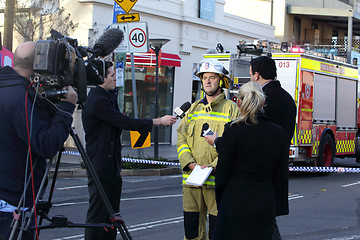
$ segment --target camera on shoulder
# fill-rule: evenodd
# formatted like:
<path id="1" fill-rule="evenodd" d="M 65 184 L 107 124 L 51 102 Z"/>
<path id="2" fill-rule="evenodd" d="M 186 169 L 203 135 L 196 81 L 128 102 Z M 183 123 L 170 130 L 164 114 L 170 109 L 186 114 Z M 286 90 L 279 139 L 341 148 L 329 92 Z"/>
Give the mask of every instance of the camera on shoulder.
<path id="1" fill-rule="evenodd" d="M 93 48 L 78 46 L 78 39 L 69 38 L 54 30 L 51 30 L 51 37 L 47 40 L 40 40 L 35 43 L 35 55 L 33 68 L 34 74 L 31 80 L 39 85 L 39 93 L 42 98 L 46 98 L 54 102 L 59 101 L 61 97 L 64 93 L 61 89 L 65 86 L 70 85 L 77 91 L 79 102 L 84 103 L 87 97 L 87 85 L 99 85 L 104 82 L 105 62 L 98 57 L 104 57 L 108 55 L 120 44 L 123 39 L 123 32 L 119 29 L 114 28 L 106 31 L 96 42 Z"/>

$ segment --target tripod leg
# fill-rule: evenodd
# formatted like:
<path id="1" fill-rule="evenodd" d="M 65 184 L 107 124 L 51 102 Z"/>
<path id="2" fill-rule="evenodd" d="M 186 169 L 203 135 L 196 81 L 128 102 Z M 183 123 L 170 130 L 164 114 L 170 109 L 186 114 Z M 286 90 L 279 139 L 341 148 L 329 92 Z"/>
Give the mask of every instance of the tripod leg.
<path id="1" fill-rule="evenodd" d="M 126 227 L 124 223 L 122 221 L 122 225 L 117 219 L 116 216 L 117 216 L 112 207 L 100 182 L 100 181 L 97 176 L 96 172 L 90 161 L 82 144 L 77 134 L 73 128 L 70 129 L 70 134 L 72 137 L 75 143 L 84 162 L 89 175 L 93 180 L 100 196 L 105 206 L 106 210 L 109 215 L 111 220 L 114 225 L 119 231 L 123 239 L 127 239 L 132 240 L 131 236 L 127 230 L 125 232 Z"/>
<path id="2" fill-rule="evenodd" d="M 52 197 L 54 192 L 57 175 L 61 159 L 62 153 L 65 149 L 63 146 L 62 148 L 58 153 L 57 159 L 56 161 L 54 173 L 52 181 L 51 186 L 49 193 L 47 204 L 47 208 L 48 206 L 50 209 L 51 205 Z M 39 225 L 41 225 L 44 217 L 43 214 L 40 218 L 39 223 Z M 50 159 L 51 162 L 49 162 L 51 168 L 52 162 Z M 46 215 L 48 212 L 47 210 Z M 39 231 L 40 233 L 40 230 Z"/>
<path id="3" fill-rule="evenodd" d="M 42 180 L 36 197 L 35 200 L 34 206 L 32 208 L 31 212 L 27 213 L 26 216 L 22 213 L 26 213 L 22 210 L 22 207 L 25 197 L 26 190 L 30 183 L 31 177 L 30 175 L 25 185 L 25 189 L 22 195 L 18 205 L 17 208 L 17 212 L 23 216 L 19 216 L 19 219 L 16 220 L 14 219 L 12 224 L 13 226 L 9 240 L 13 240 L 15 237 L 16 233 L 19 229 L 20 233 L 18 234 L 21 235 L 22 231 L 25 230 L 29 230 L 32 220 L 33 222 L 32 215 L 33 217 L 36 210 L 36 206 L 44 189 L 46 186 L 47 177 L 51 166 L 51 160 L 48 161 L 50 161 L 46 169 Z M 19 224 L 20 220 L 23 224 L 23 221 L 26 221 L 25 227 L 22 223 L 20 227 L 19 228 Z M 36 161 L 33 168 L 35 169 L 37 166 L 37 161 Z"/>

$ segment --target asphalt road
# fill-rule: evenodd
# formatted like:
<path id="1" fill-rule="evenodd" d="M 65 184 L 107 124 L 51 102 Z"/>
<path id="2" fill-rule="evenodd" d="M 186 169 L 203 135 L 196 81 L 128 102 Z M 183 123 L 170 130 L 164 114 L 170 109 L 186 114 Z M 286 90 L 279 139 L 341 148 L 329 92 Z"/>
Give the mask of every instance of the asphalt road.
<path id="1" fill-rule="evenodd" d="M 289 182 L 289 190 L 290 214 L 277 219 L 284 240 L 337 240 L 360 239 L 360 180 L 358 174 L 335 173 L 324 176 L 306 173 L 292 173 Z M 121 203 L 121 213 L 133 239 L 138 240 L 162 239 L 167 240 L 183 239 L 183 228 L 181 186 L 181 174 L 171 176 L 124 177 L 123 191 Z M 56 189 L 54 193 L 53 205 L 49 215 L 66 215 L 73 223 L 84 223 L 88 202 L 88 196 L 85 178 L 63 178 L 57 180 Z M 40 234 L 40 239 L 83 239 L 83 228 L 58 228 L 42 230 Z M 354 167 L 359 165 L 347 160 L 336 160 L 337 165 Z M 119 234 L 118 239 L 122 239 Z"/>

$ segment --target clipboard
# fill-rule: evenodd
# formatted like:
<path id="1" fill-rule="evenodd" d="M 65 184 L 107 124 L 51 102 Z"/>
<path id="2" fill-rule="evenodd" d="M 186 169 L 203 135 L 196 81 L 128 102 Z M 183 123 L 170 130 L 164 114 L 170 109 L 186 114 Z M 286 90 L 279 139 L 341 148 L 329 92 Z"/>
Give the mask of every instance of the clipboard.
<path id="1" fill-rule="evenodd" d="M 189 176 L 185 181 L 187 184 L 192 185 L 198 186 L 202 186 L 212 171 L 214 169 L 211 167 L 209 167 L 201 169 L 202 168 L 198 165 L 197 164 Z"/>

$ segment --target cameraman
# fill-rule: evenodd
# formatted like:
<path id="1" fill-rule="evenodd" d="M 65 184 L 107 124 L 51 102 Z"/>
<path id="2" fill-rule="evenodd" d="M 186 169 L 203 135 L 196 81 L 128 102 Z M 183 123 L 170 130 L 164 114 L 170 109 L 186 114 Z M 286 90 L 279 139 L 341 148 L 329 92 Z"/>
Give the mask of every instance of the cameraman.
<path id="1" fill-rule="evenodd" d="M 71 86 L 63 88 L 68 90 L 63 101 L 62 100 L 58 111 L 50 113 L 49 105 L 46 101 L 36 97 L 36 92 L 34 87 L 30 83 L 30 78 L 33 73 L 33 66 L 35 50 L 35 42 L 26 42 L 19 45 L 15 51 L 14 60 L 14 68 L 7 66 L 0 69 L 0 175 L 0 239 L 8 239 L 12 229 L 10 227 L 13 216 L 12 212 L 16 209 L 24 189 L 24 183 L 31 174 L 30 159 L 34 166 L 33 171 L 33 178 L 34 184 L 30 183 L 26 191 L 23 207 L 28 208 L 32 207 L 35 198 L 45 171 L 46 163 L 45 159 L 51 158 L 60 150 L 68 136 L 72 121 L 72 116 L 77 100 L 77 94 Z M 33 239 L 34 231 L 23 232 L 22 239 Z M 34 188 L 35 196 L 31 193 Z"/>
<path id="2" fill-rule="evenodd" d="M 122 179 L 120 174 L 121 168 L 121 147 L 120 136 L 123 129 L 129 130 L 150 132 L 154 124 L 167 126 L 172 125 L 176 122 L 177 118 L 169 115 L 154 119 L 137 119 L 128 117 L 119 111 L 114 90 L 116 82 L 115 74 L 112 62 L 105 62 L 105 74 L 104 83 L 90 90 L 89 94 L 82 113 L 82 118 L 85 132 L 86 146 L 86 150 L 92 164 L 114 211 L 119 213 L 122 183 Z M 88 187 L 90 197 L 88 210 L 86 220 L 87 223 L 110 223 L 109 215 L 106 211 L 102 200 L 97 191 L 94 181 L 89 177 Z M 108 232 L 102 228 L 85 228 L 85 240 L 91 239 L 98 240 L 102 239 L 107 240 L 116 239 L 117 229 L 108 229 Z M 100 73 L 103 73 L 100 67 Z"/>

